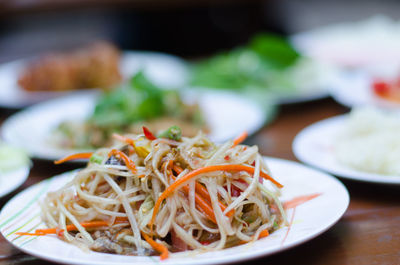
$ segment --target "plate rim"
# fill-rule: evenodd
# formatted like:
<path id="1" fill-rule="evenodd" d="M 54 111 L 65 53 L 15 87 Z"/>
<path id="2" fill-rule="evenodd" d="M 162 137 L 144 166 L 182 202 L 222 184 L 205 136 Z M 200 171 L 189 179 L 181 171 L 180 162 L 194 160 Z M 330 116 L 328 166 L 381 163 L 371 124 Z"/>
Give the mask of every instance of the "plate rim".
<path id="1" fill-rule="evenodd" d="M 389 185 L 400 185 L 400 176 L 394 176 L 372 173 L 356 170 L 336 162 L 335 164 L 340 165 L 338 170 L 326 167 L 305 156 L 304 151 L 300 150 L 301 143 L 310 131 L 314 131 L 317 130 L 325 124 L 331 125 L 330 123 L 338 122 L 342 122 L 349 117 L 349 114 L 343 114 L 327 118 L 313 123 L 304 128 L 298 133 L 296 135 L 292 143 L 292 150 L 296 158 L 300 161 L 312 167 L 328 173 L 343 179 L 368 183 L 382 184 Z M 343 172 L 340 168 L 344 168 L 350 172 Z M 394 181 L 389 178 L 398 178 L 394 180 Z M 357 174 L 365 175 L 363 176 L 357 176 Z"/>
<path id="2" fill-rule="evenodd" d="M 350 202 L 350 195 L 345 185 L 335 177 L 329 174 L 319 170 L 300 163 L 295 161 L 272 157 L 262 156 L 269 163 L 285 163 L 313 171 L 324 178 L 328 178 L 340 189 L 344 192 L 343 194 L 344 203 L 341 208 L 330 221 L 328 225 L 324 226 L 315 233 L 309 234 L 300 239 L 274 249 L 267 253 L 259 249 L 254 252 L 248 251 L 244 252 L 241 256 L 237 257 L 233 256 L 233 257 L 218 258 L 205 264 L 227 264 L 236 263 L 242 261 L 252 260 L 257 258 L 270 256 L 292 248 L 312 240 L 325 232 L 335 225 L 343 216 L 347 210 Z M 42 259 L 62 264 L 96 264 L 87 262 L 83 263 L 79 263 L 78 261 L 56 260 L 37 252 L 27 250 L 22 247 L 16 245 L 6 237 L 5 237 L 8 242 L 23 252 Z M 22 191 L 16 195 L 6 203 L 0 213 L 0 217 L 3 213 L 3 210 L 11 206 L 14 200 L 15 200 L 24 193 L 28 193 L 32 189 L 37 186 L 42 185 L 46 181 L 69 174 L 71 174 L 75 171 L 70 171 L 54 176 L 49 179 L 43 180 Z M 194 258 L 190 264 L 204 264 L 204 260 L 199 260 L 196 262 Z M 112 261 L 102 263 L 100 264 L 112 264 Z M 162 262 L 156 262 L 156 264 L 162 264 Z M 1 231 L 2 235 L 3 231 Z"/>

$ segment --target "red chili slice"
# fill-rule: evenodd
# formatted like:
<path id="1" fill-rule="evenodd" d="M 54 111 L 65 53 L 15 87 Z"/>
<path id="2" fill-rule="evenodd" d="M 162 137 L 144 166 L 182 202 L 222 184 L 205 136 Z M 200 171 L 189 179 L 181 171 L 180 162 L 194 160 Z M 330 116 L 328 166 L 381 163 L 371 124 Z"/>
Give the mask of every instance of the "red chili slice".
<path id="1" fill-rule="evenodd" d="M 153 140 L 157 139 L 153 134 L 147 127 L 143 126 L 142 128 L 145 136 L 148 140 Z"/>

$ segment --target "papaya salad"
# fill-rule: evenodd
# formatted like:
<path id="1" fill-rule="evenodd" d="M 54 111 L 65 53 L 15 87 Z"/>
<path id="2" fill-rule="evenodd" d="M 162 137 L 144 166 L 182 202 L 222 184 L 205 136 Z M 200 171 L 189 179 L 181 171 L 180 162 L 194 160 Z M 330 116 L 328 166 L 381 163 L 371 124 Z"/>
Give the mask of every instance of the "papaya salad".
<path id="1" fill-rule="evenodd" d="M 41 236 L 53 234 L 65 241 L 93 251 L 126 255 L 159 255 L 162 260 L 168 258 L 171 252 L 191 251 L 196 252 L 219 250 L 258 240 L 269 235 L 287 223 L 283 206 L 279 199 L 281 184 L 271 177 L 271 173 L 256 146 L 247 146 L 240 143 L 248 136 L 245 132 L 237 138 L 219 145 L 213 143 L 201 132 L 193 137 L 183 137 L 179 127 L 173 126 L 156 136 L 144 127 L 142 134 L 132 135 L 113 135 L 114 145 L 109 148 L 101 148 L 92 153 L 81 153 L 66 157 L 55 162 L 60 163 L 73 159 L 90 159 L 85 169 L 78 171 L 70 182 L 57 191 L 48 193 L 41 204 L 43 220 L 49 228 L 37 230 L 33 233 L 19 233 L 23 235 Z"/>

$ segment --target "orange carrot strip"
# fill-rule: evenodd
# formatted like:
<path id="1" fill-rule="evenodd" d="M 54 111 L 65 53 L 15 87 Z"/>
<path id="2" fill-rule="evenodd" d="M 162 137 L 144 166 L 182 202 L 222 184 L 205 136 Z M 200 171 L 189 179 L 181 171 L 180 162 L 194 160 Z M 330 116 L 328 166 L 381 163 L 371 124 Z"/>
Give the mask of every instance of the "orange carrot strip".
<path id="1" fill-rule="evenodd" d="M 297 197 L 296 197 L 290 200 L 283 203 L 284 210 L 285 209 L 290 209 L 298 206 L 321 195 L 321 193 L 317 193 L 313 194 L 305 195 Z"/>
<path id="2" fill-rule="evenodd" d="M 90 159 L 93 153 L 91 152 L 87 152 L 83 153 L 79 153 L 70 155 L 56 161 L 54 161 L 54 164 L 60 164 L 71 160 L 82 159 Z"/>
<path id="3" fill-rule="evenodd" d="M 195 196 L 196 208 L 205 214 L 208 219 L 209 219 L 216 224 L 217 223 L 213 209 L 211 205 L 202 197 L 199 194 L 195 193 Z M 184 186 L 183 188 L 186 194 L 189 194 L 189 188 L 188 186 Z"/>
<path id="4" fill-rule="evenodd" d="M 151 230 L 153 229 L 153 225 L 157 214 L 160 208 L 162 202 L 175 191 L 184 185 L 188 181 L 202 174 L 207 173 L 218 171 L 245 171 L 250 174 L 254 174 L 255 170 L 254 167 L 243 165 L 234 164 L 232 165 L 219 165 L 209 166 L 197 169 L 191 172 L 180 178 L 173 183 L 168 187 L 165 190 L 159 197 L 155 204 L 152 217 L 150 223 Z M 263 178 L 268 179 L 280 188 L 284 186 L 282 185 L 267 174 L 261 171 L 260 174 Z"/>
<path id="5" fill-rule="evenodd" d="M 125 163 L 125 164 L 129 170 L 130 169 L 135 175 L 136 171 L 136 167 L 133 161 L 124 153 L 123 152 L 116 149 L 112 149 L 109 153 L 109 157 L 113 155 L 115 156 L 119 156 Z"/>
<path id="6" fill-rule="evenodd" d="M 210 203 L 211 203 L 211 199 L 209 194 L 207 190 L 204 186 L 197 182 L 195 182 L 195 188 L 196 192 L 200 195 Z M 176 173 L 180 174 L 183 170 L 183 169 L 176 165 L 173 165 L 173 168 Z M 226 207 L 222 202 L 218 201 L 222 211 L 225 211 Z M 233 216 L 233 215 L 235 212 L 235 210 L 233 209 L 226 214 L 229 217 Z"/>
<path id="7" fill-rule="evenodd" d="M 267 229 L 266 230 L 262 230 L 259 235 L 258 238 L 259 239 L 269 236 L 269 233 Z M 240 245 L 248 243 L 248 241 L 241 240 L 239 243 Z"/>
<path id="8" fill-rule="evenodd" d="M 112 136 L 116 139 L 122 142 L 124 142 L 132 146 L 132 147 L 136 147 L 135 146 L 134 140 L 125 136 L 114 133 Z"/>
<path id="9" fill-rule="evenodd" d="M 202 197 L 199 194 L 195 193 L 195 198 L 196 208 L 200 211 L 206 215 L 206 217 L 216 224 L 217 223 L 213 209 L 209 202 L 207 201 Z M 184 187 L 183 185 L 183 189 L 187 196 L 189 193 L 189 188 L 186 184 Z M 171 175 L 175 182 L 176 179 L 175 176 Z"/>
<path id="10" fill-rule="evenodd" d="M 161 255 L 160 254 L 160 259 L 163 260 L 167 259 L 169 256 L 169 252 L 167 248 L 162 244 L 158 243 L 155 241 L 149 236 L 142 231 L 141 232 L 141 233 L 143 237 L 150 245 L 154 250 L 158 251 Z"/>
<path id="11" fill-rule="evenodd" d="M 245 130 L 243 133 L 238 136 L 238 137 L 234 139 L 232 147 L 234 147 L 241 143 L 247 138 L 248 134 Z"/>
<path id="12" fill-rule="evenodd" d="M 14 234 L 21 236 L 42 236 L 46 234 L 36 232 L 32 233 L 26 232 L 17 232 Z"/>
<path id="13" fill-rule="evenodd" d="M 183 172 L 183 169 L 177 165 L 174 164 L 173 167 L 173 169 L 176 173 L 181 174 L 179 173 Z M 173 160 L 169 160 L 172 161 L 173 163 Z"/>
<path id="14" fill-rule="evenodd" d="M 258 238 L 261 239 L 259 238 L 263 238 L 269 236 L 269 234 L 268 230 L 264 230 L 262 231 L 261 231 Z"/>
<path id="15" fill-rule="evenodd" d="M 64 231 L 57 228 L 49 228 L 45 229 L 36 229 L 34 233 L 18 232 L 14 234 L 21 235 L 39 235 L 56 234 L 58 230 L 59 231 Z M 106 221 L 93 221 L 89 222 L 79 223 L 85 228 L 89 228 L 105 226 L 109 226 L 109 223 Z M 71 224 L 66 226 L 68 232 L 69 231 L 76 231 L 77 229 L 75 225 Z M 122 221 L 118 221 L 118 223 L 120 222 Z"/>
<path id="16" fill-rule="evenodd" d="M 195 186 L 196 192 L 200 195 L 210 203 L 211 203 L 211 198 L 207 190 L 204 186 L 197 182 L 196 181 Z M 219 205 L 222 211 L 225 211 L 226 207 L 222 202 L 218 200 Z M 227 213 L 226 216 L 231 217 L 235 212 L 235 210 L 233 209 Z"/>

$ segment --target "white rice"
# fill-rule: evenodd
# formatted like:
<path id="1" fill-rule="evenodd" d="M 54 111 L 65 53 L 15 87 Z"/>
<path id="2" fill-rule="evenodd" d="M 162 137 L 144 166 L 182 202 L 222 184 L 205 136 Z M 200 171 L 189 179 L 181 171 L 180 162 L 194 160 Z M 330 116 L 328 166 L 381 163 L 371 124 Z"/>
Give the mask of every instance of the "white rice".
<path id="1" fill-rule="evenodd" d="M 393 175 L 400 176 L 400 114 L 376 109 L 364 107 L 355 109 L 351 112 L 344 128 L 338 136 L 336 140 L 335 155 L 339 162 L 354 169 L 367 172 L 388 175 Z"/>

